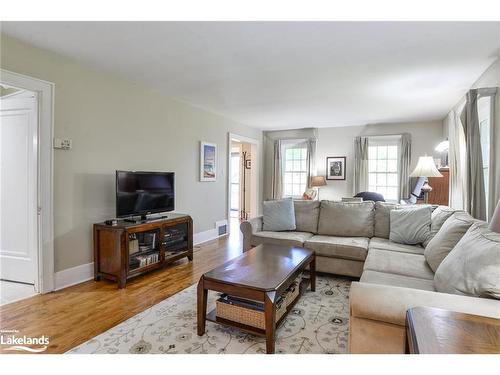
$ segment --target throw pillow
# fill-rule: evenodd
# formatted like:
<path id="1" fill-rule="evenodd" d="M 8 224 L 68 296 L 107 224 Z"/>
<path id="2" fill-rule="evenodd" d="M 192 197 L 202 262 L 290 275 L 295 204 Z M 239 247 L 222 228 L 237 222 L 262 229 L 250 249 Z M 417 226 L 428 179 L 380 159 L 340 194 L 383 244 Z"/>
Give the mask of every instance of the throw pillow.
<path id="1" fill-rule="evenodd" d="M 296 227 L 296 231 L 315 233 L 317 233 L 319 216 L 320 208 L 320 201 L 300 200 L 295 200 L 294 203 L 295 217 Z"/>
<path id="2" fill-rule="evenodd" d="M 424 252 L 425 258 L 431 269 L 435 272 L 440 264 L 456 245 L 474 222 L 474 220 L 468 213 L 461 211 L 457 211 L 446 220 L 437 233 L 429 242 Z"/>
<path id="3" fill-rule="evenodd" d="M 436 290 L 440 292 L 480 297 L 486 297 L 500 299 L 500 233 L 493 232 L 488 228 L 488 224 L 483 222 L 479 222 L 473 224 L 454 248 L 442 262 L 435 273 L 434 282 Z"/>
<path id="4" fill-rule="evenodd" d="M 287 231 L 296 229 L 294 206 L 292 199 L 284 199 L 282 200 L 272 200 L 263 202 L 263 231 Z"/>
<path id="5" fill-rule="evenodd" d="M 384 238 L 388 239 L 390 234 L 390 211 L 393 209 L 397 209 L 401 206 L 395 203 L 381 202 L 379 201 L 375 203 L 375 211 L 374 218 L 375 216 L 374 235 L 376 237 Z"/>
<path id="6" fill-rule="evenodd" d="M 423 242 L 423 246 L 426 247 L 432 238 L 437 234 L 441 227 L 444 223 L 456 210 L 450 207 L 440 205 L 435 208 L 432 213 L 431 218 L 431 230 L 428 239 Z"/>
<path id="7" fill-rule="evenodd" d="M 405 244 L 413 245 L 421 243 L 426 240 L 430 233 L 432 207 L 428 206 L 423 206 L 421 207 L 415 206 L 410 208 L 394 209 L 390 211 L 390 234 L 389 239 L 394 242 Z"/>
<path id="8" fill-rule="evenodd" d="M 346 237 L 373 237 L 374 223 L 374 203 L 370 201 L 358 203 L 343 202 L 321 201 L 320 212 L 318 227 L 318 233 L 322 235 L 326 235 Z"/>

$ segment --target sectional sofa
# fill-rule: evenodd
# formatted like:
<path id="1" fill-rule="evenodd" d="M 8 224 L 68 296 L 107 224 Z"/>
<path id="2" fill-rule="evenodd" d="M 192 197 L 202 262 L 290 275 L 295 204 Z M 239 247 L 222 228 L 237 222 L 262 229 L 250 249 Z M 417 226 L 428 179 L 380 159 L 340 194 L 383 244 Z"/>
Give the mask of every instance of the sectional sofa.
<path id="1" fill-rule="evenodd" d="M 447 220 L 450 227 L 458 217 L 457 226 L 470 220 L 469 226 L 476 221 L 467 214 L 444 206 L 433 207 L 429 236 L 422 244 L 407 245 L 390 241 L 390 211 L 401 208 L 396 204 L 377 202 L 352 203 L 325 201 L 294 201 L 296 231 L 263 231 L 263 218 L 259 217 L 243 222 L 240 227 L 243 234 L 244 250 L 265 243 L 299 246 L 315 250 L 317 271 L 359 278 L 359 282 L 352 282 L 350 297 L 350 317 L 349 348 L 351 353 L 404 353 L 406 341 L 406 312 L 410 307 L 427 306 L 474 314 L 500 318 L 500 300 L 437 292 L 435 286 L 435 265 L 429 264 L 424 255 L 425 248 Z"/>

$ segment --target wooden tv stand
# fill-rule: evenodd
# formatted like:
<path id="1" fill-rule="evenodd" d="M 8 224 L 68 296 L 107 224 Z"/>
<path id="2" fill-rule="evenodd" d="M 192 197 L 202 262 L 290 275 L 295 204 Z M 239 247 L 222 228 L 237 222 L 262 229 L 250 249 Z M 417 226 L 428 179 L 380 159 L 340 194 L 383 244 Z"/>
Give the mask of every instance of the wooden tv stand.
<path id="1" fill-rule="evenodd" d="M 192 219 L 189 215 L 177 214 L 168 214 L 168 217 L 139 222 L 127 222 L 123 220 L 119 220 L 117 225 L 108 225 L 104 223 L 96 223 L 93 227 L 94 255 L 94 277 L 97 282 L 103 278 L 117 282 L 119 288 L 125 288 L 127 279 L 147 272 L 158 269 L 185 257 L 191 262 L 193 258 L 193 230 Z"/>

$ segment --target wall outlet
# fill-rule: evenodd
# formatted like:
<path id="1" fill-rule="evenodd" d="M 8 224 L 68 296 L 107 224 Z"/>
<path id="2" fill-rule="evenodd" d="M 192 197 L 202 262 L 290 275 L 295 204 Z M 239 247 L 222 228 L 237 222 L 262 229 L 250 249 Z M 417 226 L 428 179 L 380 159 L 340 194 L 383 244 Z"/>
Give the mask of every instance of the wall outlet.
<path id="1" fill-rule="evenodd" d="M 54 138 L 53 142 L 53 146 L 55 149 L 70 150 L 72 147 L 72 140 L 70 139 L 64 139 Z"/>

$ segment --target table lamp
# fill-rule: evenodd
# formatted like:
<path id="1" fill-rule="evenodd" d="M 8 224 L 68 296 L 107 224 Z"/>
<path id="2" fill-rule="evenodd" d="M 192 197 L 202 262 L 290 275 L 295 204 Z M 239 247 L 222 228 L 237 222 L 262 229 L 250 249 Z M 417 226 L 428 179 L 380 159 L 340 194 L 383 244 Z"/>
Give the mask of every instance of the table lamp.
<path id="1" fill-rule="evenodd" d="M 497 204 L 496 208 L 491 220 L 490 225 L 490 230 L 494 232 L 500 233 L 500 199 Z"/>
<path id="2" fill-rule="evenodd" d="M 433 158 L 430 156 L 425 155 L 420 157 L 419 158 L 417 165 L 414 171 L 410 175 L 410 177 L 442 177 L 442 175 L 435 166 Z M 428 194 L 432 191 L 432 187 L 428 183 L 428 179 L 421 188 L 424 193 L 424 201 L 427 205 L 428 201 Z"/>
<path id="3" fill-rule="evenodd" d="M 311 187 L 316 187 L 318 191 L 318 195 L 317 196 L 319 201 L 319 187 L 327 185 L 326 180 L 324 176 L 314 176 L 312 177 L 311 178 Z"/>

